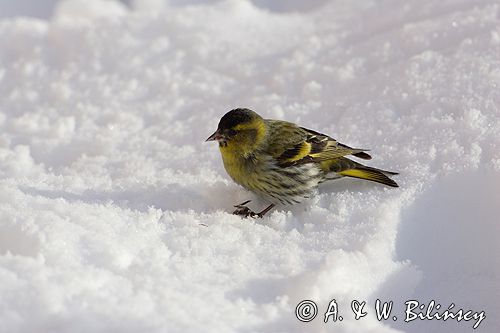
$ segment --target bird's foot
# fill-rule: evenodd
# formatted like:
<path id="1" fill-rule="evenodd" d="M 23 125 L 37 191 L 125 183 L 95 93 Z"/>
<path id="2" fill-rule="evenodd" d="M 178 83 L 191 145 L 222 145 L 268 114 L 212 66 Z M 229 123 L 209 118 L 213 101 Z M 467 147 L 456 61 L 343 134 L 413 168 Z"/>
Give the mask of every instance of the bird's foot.
<path id="1" fill-rule="evenodd" d="M 237 209 L 232 214 L 246 217 L 261 218 L 270 210 L 274 207 L 274 204 L 272 204 L 266 208 L 262 211 L 258 213 L 253 212 L 253 211 L 246 206 L 245 205 L 249 203 L 252 200 L 248 200 L 238 205 L 233 206 Z"/>
<path id="2" fill-rule="evenodd" d="M 263 217 L 258 215 L 260 214 L 254 212 L 246 206 L 245 205 L 249 203 L 252 200 L 248 200 L 240 204 L 233 206 L 237 209 L 235 210 L 234 210 L 232 214 L 241 216 L 246 217 Z"/>

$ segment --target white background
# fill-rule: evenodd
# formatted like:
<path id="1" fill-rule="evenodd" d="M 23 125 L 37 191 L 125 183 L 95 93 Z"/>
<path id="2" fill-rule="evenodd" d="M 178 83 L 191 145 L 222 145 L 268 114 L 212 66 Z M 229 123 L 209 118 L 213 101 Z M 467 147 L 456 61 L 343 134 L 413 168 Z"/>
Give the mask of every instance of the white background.
<path id="1" fill-rule="evenodd" d="M 1 1 L 0 13 L 0 332 L 472 332 L 474 322 L 426 321 L 404 322 L 404 300 L 416 299 L 424 303 L 434 300 L 446 308 L 453 302 L 462 309 L 487 312 L 477 332 L 499 332 L 499 314 L 500 118 L 500 6 L 497 1 L 432 0 L 238 1 L 82 1 Z M 322 185 L 317 196 L 295 207 L 279 207 L 263 220 L 243 219 L 230 214 L 233 205 L 251 198 L 256 211 L 266 204 L 232 182 L 224 171 L 216 144 L 204 142 L 225 112 L 236 107 L 248 107 L 269 118 L 285 119 L 327 134 L 349 145 L 372 149 L 370 165 L 399 172 L 399 190 L 348 178 Z M 303 299 L 315 300 L 323 313 L 332 298 L 337 299 L 344 322 L 323 324 L 321 312 L 312 323 L 300 323 L 294 316 L 295 305 Z M 377 298 L 394 302 L 398 321 L 377 322 L 372 308 Z M 349 306 L 352 299 L 366 300 L 368 316 L 355 322 Z"/>

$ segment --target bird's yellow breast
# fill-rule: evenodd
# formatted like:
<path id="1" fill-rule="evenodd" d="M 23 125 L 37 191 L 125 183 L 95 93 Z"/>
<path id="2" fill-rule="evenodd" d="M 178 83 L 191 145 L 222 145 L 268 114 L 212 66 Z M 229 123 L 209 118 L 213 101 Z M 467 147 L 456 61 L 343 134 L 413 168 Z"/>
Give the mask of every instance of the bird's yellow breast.
<path id="1" fill-rule="evenodd" d="M 248 187 L 251 180 L 253 176 L 253 166 L 251 161 L 240 154 L 236 153 L 231 147 L 225 146 L 219 146 L 222 157 L 224 166 L 226 171 L 233 180 L 239 184 Z"/>

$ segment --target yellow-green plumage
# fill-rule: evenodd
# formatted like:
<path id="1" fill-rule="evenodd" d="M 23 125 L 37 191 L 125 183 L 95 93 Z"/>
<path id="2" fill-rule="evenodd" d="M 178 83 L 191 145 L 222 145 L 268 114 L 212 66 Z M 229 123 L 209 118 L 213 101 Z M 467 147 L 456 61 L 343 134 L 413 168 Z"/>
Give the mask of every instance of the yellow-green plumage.
<path id="1" fill-rule="evenodd" d="M 395 187 L 399 186 L 389 177 L 395 173 L 366 166 L 345 157 L 351 155 L 363 159 L 372 159 L 363 149 L 356 149 L 342 144 L 327 135 L 303 128 L 286 121 L 264 119 L 254 112 L 247 109 L 236 109 L 230 111 L 222 117 L 217 130 L 208 140 L 218 140 L 225 169 L 232 179 L 239 184 L 273 203 L 296 203 L 309 196 L 316 190 L 318 184 L 326 180 L 345 176 L 369 180 Z"/>

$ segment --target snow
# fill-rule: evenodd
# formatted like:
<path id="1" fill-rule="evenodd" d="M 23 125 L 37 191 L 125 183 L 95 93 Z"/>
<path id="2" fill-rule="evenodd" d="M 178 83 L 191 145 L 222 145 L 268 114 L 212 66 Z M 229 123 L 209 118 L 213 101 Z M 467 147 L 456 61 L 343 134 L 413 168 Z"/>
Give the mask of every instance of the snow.
<path id="1" fill-rule="evenodd" d="M 322 1 L 207 1 L 67 1 L 59 2 L 49 18 L 4 17 L 0 22 L 0 279 L 0 332 L 369 332 L 471 332 L 474 321 L 403 321 L 404 301 L 416 299 L 425 304 L 434 299 L 445 308 L 452 302 L 459 308 L 487 313 L 477 332 L 499 332 L 500 301 L 499 223 L 500 209 L 500 6 L 496 0 Z M 251 208 L 260 209 L 266 204 L 231 181 L 224 171 L 216 144 L 204 142 L 225 112 L 236 107 L 248 107 L 269 118 L 285 119 L 330 135 L 349 145 L 371 149 L 373 166 L 398 171 L 399 190 L 347 178 L 322 185 L 318 196 L 294 207 L 280 207 L 262 220 L 242 219 L 230 214 L 233 205 L 252 198 Z M 314 300 L 319 306 L 318 318 L 305 324 L 295 319 L 295 306 L 304 299 Z M 398 320 L 377 321 L 373 309 L 376 299 L 393 300 Z M 337 300 L 344 321 L 324 324 L 323 316 L 331 299 Z M 367 317 L 354 321 L 349 302 L 355 299 L 367 302 Z"/>

